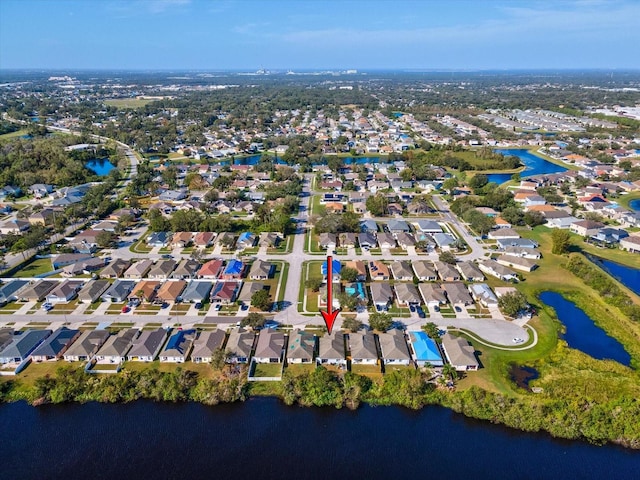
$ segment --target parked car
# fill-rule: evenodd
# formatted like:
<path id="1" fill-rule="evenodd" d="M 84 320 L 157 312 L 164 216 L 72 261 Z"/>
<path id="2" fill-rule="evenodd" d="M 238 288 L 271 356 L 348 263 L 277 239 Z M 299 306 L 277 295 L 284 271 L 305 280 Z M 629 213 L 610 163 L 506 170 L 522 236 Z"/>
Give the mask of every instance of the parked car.
<path id="1" fill-rule="evenodd" d="M 165 309 L 169 307 L 169 303 L 165 302 L 163 302 L 161 306 L 161 309 Z"/>
<path id="2" fill-rule="evenodd" d="M 120 311 L 123 313 L 127 313 L 132 309 L 130 308 L 132 307 L 124 305 L 126 306 L 123 306 L 122 310 Z"/>
<path id="3" fill-rule="evenodd" d="M 411 305 L 409 306 L 410 312 L 414 313 L 412 312 L 416 312 L 416 307 L 414 305 Z"/>
<path id="4" fill-rule="evenodd" d="M 194 307 L 199 310 L 200 309 L 202 308 L 202 303 L 200 302 L 196 302 L 198 303 L 195 303 Z"/>
<path id="5" fill-rule="evenodd" d="M 53 306 L 51 303 L 47 302 L 46 302 L 44 303 L 43 303 L 41 308 L 46 311 L 52 310 Z"/>
<path id="6" fill-rule="evenodd" d="M 458 306 L 456 306 L 454 307 L 456 312 L 462 312 L 461 308 Z"/>
<path id="7" fill-rule="evenodd" d="M 420 306 L 416 307 L 416 310 L 418 314 L 419 318 L 426 318 L 426 315 Z"/>

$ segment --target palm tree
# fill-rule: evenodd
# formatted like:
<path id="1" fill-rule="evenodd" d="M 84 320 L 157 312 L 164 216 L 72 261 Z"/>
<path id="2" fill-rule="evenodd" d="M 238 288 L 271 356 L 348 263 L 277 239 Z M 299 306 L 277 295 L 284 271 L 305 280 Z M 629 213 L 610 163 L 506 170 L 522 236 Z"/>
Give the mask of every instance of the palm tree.
<path id="1" fill-rule="evenodd" d="M 450 364 L 445 364 L 443 367 L 442 373 L 444 377 L 449 377 L 452 383 L 455 384 L 455 380 L 457 379 L 457 372 L 454 366 Z"/>

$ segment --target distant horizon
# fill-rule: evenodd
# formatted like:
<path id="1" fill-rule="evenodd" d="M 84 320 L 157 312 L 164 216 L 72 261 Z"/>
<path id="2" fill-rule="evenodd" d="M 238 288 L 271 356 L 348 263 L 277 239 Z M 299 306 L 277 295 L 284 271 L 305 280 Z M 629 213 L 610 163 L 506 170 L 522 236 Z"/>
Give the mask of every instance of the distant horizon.
<path id="1" fill-rule="evenodd" d="M 640 57 L 636 52 L 640 37 L 637 21 L 640 16 L 640 2 L 633 0 L 530 0 L 523 2 L 504 0 L 427 0 L 421 1 L 397 0 L 392 4 L 379 0 L 210 0 L 104 0 L 97 2 L 78 0 L 1 0 L 0 5 L 0 70 L 57 70 L 214 71 L 297 70 L 432 71 L 589 70 L 640 70 Z"/>

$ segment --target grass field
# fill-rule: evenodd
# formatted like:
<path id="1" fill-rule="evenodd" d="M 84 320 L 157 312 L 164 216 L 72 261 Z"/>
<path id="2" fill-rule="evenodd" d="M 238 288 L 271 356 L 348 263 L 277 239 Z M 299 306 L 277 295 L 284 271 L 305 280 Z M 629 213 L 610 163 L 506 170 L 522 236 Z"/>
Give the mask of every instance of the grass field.
<path id="1" fill-rule="evenodd" d="M 629 204 L 632 201 L 640 198 L 640 192 L 631 192 L 625 195 L 622 195 L 616 199 L 615 200 L 618 204 L 625 208 L 630 209 Z"/>
<path id="2" fill-rule="evenodd" d="M 50 258 L 42 258 L 40 259 L 35 259 L 25 264 L 17 271 L 11 276 L 17 278 L 32 277 L 53 271 L 52 263 Z"/>
<path id="3" fill-rule="evenodd" d="M 279 363 L 256 363 L 254 368 L 253 375 L 255 377 L 279 377 L 282 375 L 282 371 L 283 365 Z"/>
<path id="4" fill-rule="evenodd" d="M 154 100 L 147 99 L 129 98 L 121 98 L 117 99 L 109 99 L 104 101 L 105 105 L 112 106 L 119 108 L 131 109 L 135 109 L 143 107 L 149 103 L 150 103 Z"/>
<path id="5" fill-rule="evenodd" d="M 14 132 L 12 132 L 0 135 L 0 140 L 5 140 L 23 136 L 24 135 L 28 135 L 28 130 L 26 129 L 21 129 Z"/>

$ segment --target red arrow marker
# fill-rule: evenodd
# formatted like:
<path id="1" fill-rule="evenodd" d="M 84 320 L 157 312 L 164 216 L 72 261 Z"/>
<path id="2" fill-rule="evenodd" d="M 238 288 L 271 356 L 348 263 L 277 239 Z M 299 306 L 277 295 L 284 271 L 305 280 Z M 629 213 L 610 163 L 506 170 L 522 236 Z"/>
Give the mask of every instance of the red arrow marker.
<path id="1" fill-rule="evenodd" d="M 328 333 L 331 334 L 334 323 L 340 311 L 340 309 L 333 311 L 332 298 L 332 257 L 328 255 L 327 260 L 327 311 L 320 311 L 323 317 L 325 323 L 327 327 Z"/>

